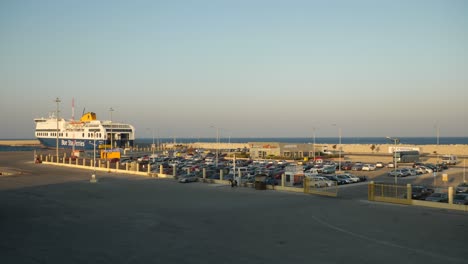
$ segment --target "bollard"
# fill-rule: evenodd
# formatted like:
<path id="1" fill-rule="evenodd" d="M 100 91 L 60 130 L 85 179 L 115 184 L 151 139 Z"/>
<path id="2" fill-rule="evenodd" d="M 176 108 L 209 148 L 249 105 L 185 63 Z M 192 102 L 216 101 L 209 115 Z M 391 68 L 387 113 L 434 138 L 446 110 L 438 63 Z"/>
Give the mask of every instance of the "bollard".
<path id="1" fill-rule="evenodd" d="M 407 184 L 407 192 L 406 197 L 407 195 L 407 200 L 410 202 L 412 198 L 412 191 L 411 184 Z"/>
<path id="2" fill-rule="evenodd" d="M 453 197 L 454 199 L 453 195 L 454 197 L 453 192 L 453 187 L 448 187 L 448 198 L 449 198 L 448 202 L 449 204 L 453 204 Z"/>
<path id="3" fill-rule="evenodd" d="M 138 163 L 134 164 L 136 165 L 136 171 L 139 172 L 140 166 L 140 164 Z"/>
<path id="4" fill-rule="evenodd" d="M 281 186 L 284 187 L 285 187 L 285 176 L 284 172 L 281 176 Z"/>
<path id="5" fill-rule="evenodd" d="M 190 174 L 190 168 L 187 168 L 187 174 Z"/>
<path id="6" fill-rule="evenodd" d="M 64 157 L 63 159 L 63 164 L 67 163 L 66 162 L 66 159 Z"/>
<path id="7" fill-rule="evenodd" d="M 374 181 L 370 181 L 372 182 L 369 182 L 368 187 L 368 200 L 370 201 L 374 201 Z"/>
<path id="8" fill-rule="evenodd" d="M 203 168 L 202 171 L 203 179 L 206 179 L 206 168 Z"/>
<path id="9" fill-rule="evenodd" d="M 163 169 L 163 165 L 160 165 L 160 174 L 163 174 L 164 170 Z"/>
<path id="10" fill-rule="evenodd" d="M 98 160 L 98 167 L 101 167 L 101 160 Z"/>
<path id="11" fill-rule="evenodd" d="M 220 180 L 223 180 L 223 170 L 220 170 Z"/>
<path id="12" fill-rule="evenodd" d="M 69 161 L 69 165 L 73 164 L 72 163 L 72 158 L 70 156 Z"/>
<path id="13" fill-rule="evenodd" d="M 150 174 L 151 172 L 151 166 L 148 162 L 148 166 L 147 173 Z"/>
<path id="14" fill-rule="evenodd" d="M 175 179 L 176 175 L 176 166 L 174 163 L 173 168 L 173 176 Z"/>
<path id="15" fill-rule="evenodd" d="M 85 166 L 86 162 L 86 160 L 87 159 L 83 158 L 83 164 L 81 165 Z"/>
<path id="16" fill-rule="evenodd" d="M 125 164 L 126 166 L 125 170 L 128 171 L 129 169 L 129 163 L 128 162 Z"/>

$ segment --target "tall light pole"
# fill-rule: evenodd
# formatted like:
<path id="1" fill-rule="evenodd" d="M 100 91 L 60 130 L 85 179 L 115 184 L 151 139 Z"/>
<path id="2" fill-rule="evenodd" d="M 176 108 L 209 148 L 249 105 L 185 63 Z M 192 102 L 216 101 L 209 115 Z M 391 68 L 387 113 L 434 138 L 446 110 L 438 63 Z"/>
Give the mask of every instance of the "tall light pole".
<path id="1" fill-rule="evenodd" d="M 112 114 L 114 110 L 112 107 L 109 109 L 110 113 L 110 122 L 111 130 L 110 137 L 111 135 L 110 141 L 111 145 L 111 149 L 113 149 L 113 131 L 112 118 Z"/>
<path id="2" fill-rule="evenodd" d="M 97 181 L 95 176 L 96 172 L 96 131 L 94 131 L 93 134 L 94 141 L 93 148 L 93 174 L 92 174 L 90 182 L 92 183 L 96 183 Z"/>
<path id="3" fill-rule="evenodd" d="M 342 131 L 341 127 L 338 127 L 338 133 L 339 141 L 338 145 L 339 159 L 339 173 L 341 173 L 341 139 Z M 337 126 L 337 124 L 333 124 L 333 126 Z"/>
<path id="4" fill-rule="evenodd" d="M 216 156 L 215 165 L 217 169 L 218 166 L 218 157 L 219 141 L 219 128 L 214 126 L 210 126 L 211 128 L 215 128 L 216 130 L 216 150 L 215 154 Z"/>
<path id="5" fill-rule="evenodd" d="M 58 161 L 58 154 L 59 138 L 58 140 L 59 134 L 59 103 L 61 102 L 59 98 L 57 97 L 55 101 L 57 105 L 56 114 L 56 132 L 56 151 L 57 163 Z"/>
<path id="6" fill-rule="evenodd" d="M 154 153 L 156 145 L 155 147 L 155 130 L 153 127 L 152 132 L 152 143 L 151 147 L 153 156 L 154 158 Z M 148 131 L 151 129 L 147 128 Z"/>
<path id="7" fill-rule="evenodd" d="M 400 140 L 397 138 L 392 138 L 387 136 L 386 138 L 394 142 L 394 147 L 393 151 L 394 155 L 393 154 L 394 163 L 395 177 L 394 175 L 395 182 L 395 186 L 397 183 L 397 176 L 396 172 L 397 166 L 397 161 L 396 152 L 397 144 L 398 144 Z"/>
<path id="8" fill-rule="evenodd" d="M 339 127 L 339 171 L 341 174 L 341 159 L 342 145 L 341 140 L 342 142 L 341 138 L 342 140 L 342 129 L 343 128 Z"/>
<path id="9" fill-rule="evenodd" d="M 437 147 L 438 149 L 439 143 L 439 138 L 440 132 L 438 122 L 436 122 L 436 135 L 437 141 L 436 139 Z M 436 151 L 437 155 L 437 164 L 439 164 L 439 153 L 440 152 Z"/>
<path id="10" fill-rule="evenodd" d="M 313 162 L 315 163 L 316 156 L 314 155 L 316 155 L 315 152 L 316 152 L 315 149 L 316 133 L 316 129 L 314 126 L 313 131 Z"/>

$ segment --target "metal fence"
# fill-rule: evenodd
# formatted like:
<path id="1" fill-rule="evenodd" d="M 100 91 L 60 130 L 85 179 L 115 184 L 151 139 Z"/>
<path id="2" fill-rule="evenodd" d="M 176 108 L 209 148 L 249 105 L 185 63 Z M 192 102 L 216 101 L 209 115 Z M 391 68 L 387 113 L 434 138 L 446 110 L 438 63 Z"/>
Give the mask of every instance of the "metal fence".
<path id="1" fill-rule="evenodd" d="M 334 197 L 337 197 L 338 193 L 338 187 L 335 181 L 328 184 L 324 183 L 320 184 L 314 183 L 314 181 L 312 181 L 307 177 L 305 177 L 303 182 L 304 188 L 304 192 L 310 194 L 315 194 Z"/>
<path id="2" fill-rule="evenodd" d="M 411 185 L 399 185 L 382 183 L 378 183 L 370 182 L 368 186 L 368 199 L 371 201 L 378 201 L 394 203 L 403 204 L 411 204 Z"/>

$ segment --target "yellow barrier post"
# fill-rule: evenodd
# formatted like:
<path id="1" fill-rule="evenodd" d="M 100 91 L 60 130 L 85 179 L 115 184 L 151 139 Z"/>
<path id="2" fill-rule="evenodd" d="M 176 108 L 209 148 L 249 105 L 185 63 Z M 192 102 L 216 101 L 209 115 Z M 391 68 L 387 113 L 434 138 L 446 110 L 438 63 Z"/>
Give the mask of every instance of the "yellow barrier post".
<path id="1" fill-rule="evenodd" d="M 412 191 L 411 184 L 407 184 L 407 194 L 406 194 L 408 202 L 410 202 L 412 198 Z"/>
<path id="2" fill-rule="evenodd" d="M 303 178 L 303 183 L 304 193 L 308 193 L 308 186 L 309 184 L 308 180 L 310 180 L 306 177 Z"/>
<path id="3" fill-rule="evenodd" d="M 448 187 L 448 198 L 449 198 L 448 202 L 449 204 L 453 204 L 453 187 Z"/>
<path id="4" fill-rule="evenodd" d="M 160 165 L 160 174 L 163 174 L 164 170 L 163 169 L 163 165 Z"/>
<path id="5" fill-rule="evenodd" d="M 125 170 L 128 171 L 129 169 L 129 164 L 127 161 L 125 165 Z"/>
<path id="6" fill-rule="evenodd" d="M 284 172 L 281 176 L 281 186 L 284 187 L 285 187 L 285 176 Z"/>
<path id="7" fill-rule="evenodd" d="M 206 177 L 206 168 L 203 168 L 202 171 L 203 178 L 205 181 Z"/>
<path id="8" fill-rule="evenodd" d="M 151 166 L 148 162 L 148 167 L 147 172 L 149 176 L 151 172 Z"/>
<path id="9" fill-rule="evenodd" d="M 370 201 L 374 201 L 374 188 L 375 186 L 374 181 L 370 181 L 372 182 L 369 182 L 368 187 L 368 200 Z"/>
<path id="10" fill-rule="evenodd" d="M 220 180 L 223 180 L 223 170 L 220 170 Z"/>

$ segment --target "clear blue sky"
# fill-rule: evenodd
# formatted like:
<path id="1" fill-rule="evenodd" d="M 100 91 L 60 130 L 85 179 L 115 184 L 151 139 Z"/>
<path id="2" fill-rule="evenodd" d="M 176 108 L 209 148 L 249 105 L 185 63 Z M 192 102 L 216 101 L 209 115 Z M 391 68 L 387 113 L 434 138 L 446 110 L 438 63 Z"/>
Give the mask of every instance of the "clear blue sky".
<path id="1" fill-rule="evenodd" d="M 56 108 L 55 97 L 61 98 L 61 114 L 71 119 L 71 100 L 75 98 L 76 119 L 84 110 L 96 112 L 99 119 L 110 119 L 109 107 L 114 107 L 113 120 L 132 123 L 137 128 L 137 137 L 151 137 L 153 129 L 158 130 L 161 137 L 213 137 L 216 131 L 209 126 L 219 127 L 223 136 L 240 137 L 310 137 L 315 126 L 319 138 L 336 136 L 340 126 L 343 137 L 394 136 L 436 136 L 435 123 L 440 127 L 440 136 L 468 136 L 468 1 L 439 0 L 337 1 L 258 0 L 130 1 L 48 1 L 2 0 L 0 4 L 0 123 L 0 138 L 33 138 L 34 125 L 33 118 L 46 116 Z"/>

